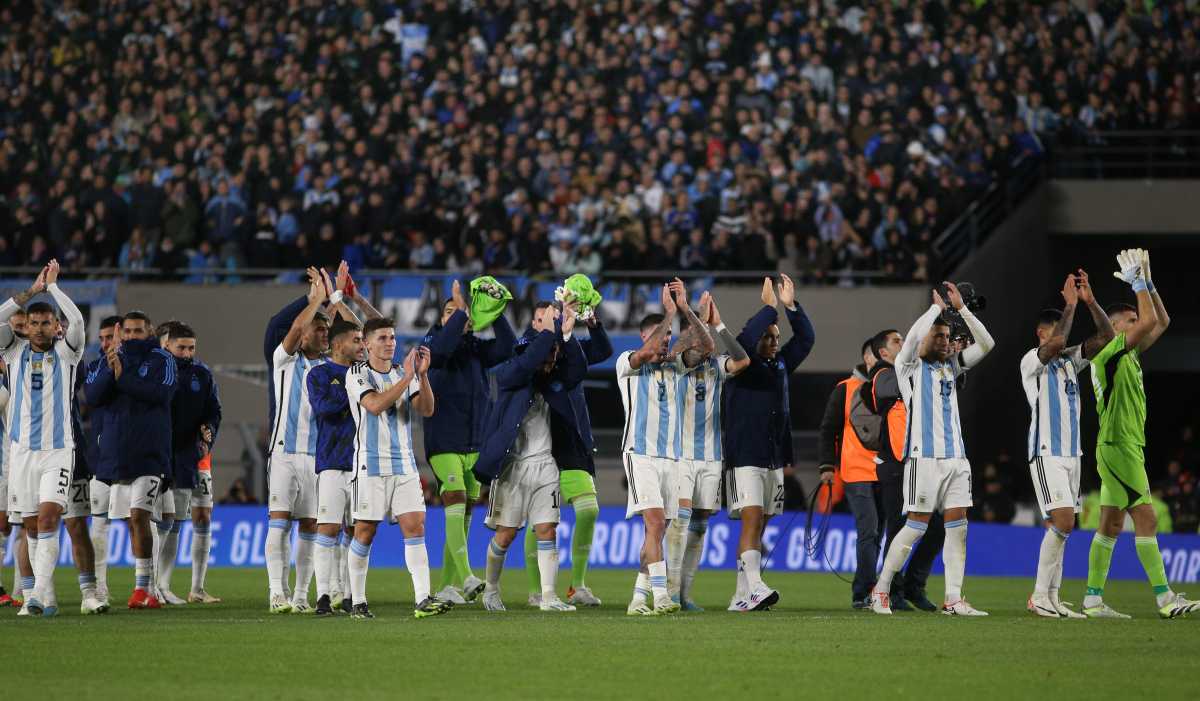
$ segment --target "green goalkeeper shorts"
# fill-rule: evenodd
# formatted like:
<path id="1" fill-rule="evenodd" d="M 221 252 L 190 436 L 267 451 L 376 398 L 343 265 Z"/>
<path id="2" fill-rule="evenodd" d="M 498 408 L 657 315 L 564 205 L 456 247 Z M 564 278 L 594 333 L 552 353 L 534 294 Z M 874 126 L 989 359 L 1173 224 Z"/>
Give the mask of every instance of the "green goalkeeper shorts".
<path id="1" fill-rule="evenodd" d="M 1098 470 L 1101 480 L 1101 505 L 1113 507 L 1124 510 L 1143 504 L 1151 504 L 1149 483 L 1145 465 L 1143 448 L 1139 445 L 1127 443 L 1099 443 L 1097 447 L 1096 454 Z"/>
<path id="2" fill-rule="evenodd" d="M 476 501 L 480 496 L 481 486 L 473 474 L 472 469 L 478 458 L 478 452 L 464 454 L 446 453 L 437 454 L 430 457 L 431 466 L 439 483 L 439 495 L 451 491 L 465 492 L 468 499 L 472 502 Z"/>
<path id="3" fill-rule="evenodd" d="M 560 489 L 563 503 L 570 503 L 577 497 L 597 493 L 592 475 L 583 470 L 570 469 L 560 471 Z"/>

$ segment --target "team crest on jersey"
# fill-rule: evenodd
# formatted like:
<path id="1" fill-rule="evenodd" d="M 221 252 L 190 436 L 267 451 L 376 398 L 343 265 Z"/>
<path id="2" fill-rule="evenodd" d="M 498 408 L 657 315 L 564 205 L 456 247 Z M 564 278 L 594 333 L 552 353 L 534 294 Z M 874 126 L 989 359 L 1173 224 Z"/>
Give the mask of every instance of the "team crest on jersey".
<path id="1" fill-rule="evenodd" d="M 144 378 L 148 375 L 149 371 L 149 362 L 143 362 L 140 366 L 138 370 L 138 375 Z"/>
<path id="2" fill-rule="evenodd" d="M 561 392 L 563 388 L 563 384 L 558 381 L 554 381 L 549 385 L 549 389 L 554 392 Z"/>
<path id="3" fill-rule="evenodd" d="M 201 388 L 200 381 L 198 377 L 193 376 L 190 384 L 192 392 L 199 392 Z"/>

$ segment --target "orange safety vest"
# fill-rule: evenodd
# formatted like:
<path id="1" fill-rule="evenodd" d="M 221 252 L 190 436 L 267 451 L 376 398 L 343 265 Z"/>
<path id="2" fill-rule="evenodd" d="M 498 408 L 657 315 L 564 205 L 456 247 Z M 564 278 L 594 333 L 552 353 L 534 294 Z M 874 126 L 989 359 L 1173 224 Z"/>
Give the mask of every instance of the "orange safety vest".
<path id="1" fill-rule="evenodd" d="M 864 381 L 853 376 L 839 383 L 845 386 L 844 423 L 840 452 L 840 476 L 846 483 L 871 482 L 877 481 L 875 458 L 877 452 L 866 449 L 860 442 L 850 421 L 851 404 L 854 392 L 858 392 Z"/>
<path id="2" fill-rule="evenodd" d="M 885 418 L 886 422 L 891 455 L 897 462 L 903 462 L 906 458 L 904 453 L 907 427 L 907 415 L 905 405 L 901 399 L 897 398 L 889 410 Z M 874 395 L 874 381 L 878 376 L 878 372 L 872 382 L 872 398 L 876 407 L 879 403 Z M 889 370 L 895 372 L 894 368 L 887 368 L 879 372 L 885 372 Z"/>

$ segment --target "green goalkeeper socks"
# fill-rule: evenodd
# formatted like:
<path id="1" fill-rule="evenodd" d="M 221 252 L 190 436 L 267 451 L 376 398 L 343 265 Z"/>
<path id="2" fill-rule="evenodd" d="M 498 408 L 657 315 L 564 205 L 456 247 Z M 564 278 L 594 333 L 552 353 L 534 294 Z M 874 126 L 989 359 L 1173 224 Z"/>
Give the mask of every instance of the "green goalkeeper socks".
<path id="1" fill-rule="evenodd" d="M 574 500 L 573 505 L 575 516 L 575 523 L 572 535 L 571 551 L 572 587 L 577 589 L 586 586 L 586 577 L 595 524 L 599 514 L 599 508 L 596 495 L 590 494 L 578 497 Z"/>
<path id="2" fill-rule="evenodd" d="M 467 556 L 465 523 L 465 503 L 447 505 L 444 510 L 446 524 L 446 532 L 442 576 L 442 589 L 446 586 L 461 587 L 464 579 L 469 570 Z"/>
<path id="3" fill-rule="evenodd" d="M 525 558 L 525 569 L 529 585 L 529 594 L 532 595 L 536 594 L 540 596 L 542 589 L 541 584 L 540 573 L 537 556 L 537 539 L 532 525 L 527 525 L 525 529 L 525 546 L 524 550 Z"/>
<path id="4" fill-rule="evenodd" d="M 1092 596 L 1101 596 L 1107 579 L 1116 539 L 1097 532 L 1092 540 L 1089 555 L 1089 565 L 1087 583 L 1087 595 Z"/>
<path id="5" fill-rule="evenodd" d="M 1163 594 L 1169 591 L 1168 583 L 1162 556 L 1155 536 L 1135 537 L 1135 544 L 1136 550 L 1139 559 L 1156 595 Z"/>

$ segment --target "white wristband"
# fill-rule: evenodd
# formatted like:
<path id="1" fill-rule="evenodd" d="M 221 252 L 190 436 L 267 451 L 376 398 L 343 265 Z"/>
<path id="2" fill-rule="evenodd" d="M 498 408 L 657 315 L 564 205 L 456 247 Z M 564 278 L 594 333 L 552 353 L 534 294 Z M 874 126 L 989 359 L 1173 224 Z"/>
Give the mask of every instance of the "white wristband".
<path id="1" fill-rule="evenodd" d="M 722 322 L 713 328 L 716 332 L 720 332 L 726 330 L 726 325 Z"/>
<path id="2" fill-rule="evenodd" d="M 336 290 L 329 296 L 329 303 L 332 305 L 336 305 L 342 302 L 344 298 L 344 293 L 340 290 Z"/>

